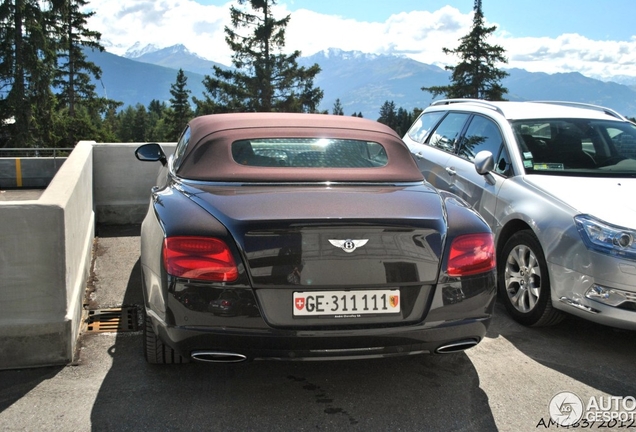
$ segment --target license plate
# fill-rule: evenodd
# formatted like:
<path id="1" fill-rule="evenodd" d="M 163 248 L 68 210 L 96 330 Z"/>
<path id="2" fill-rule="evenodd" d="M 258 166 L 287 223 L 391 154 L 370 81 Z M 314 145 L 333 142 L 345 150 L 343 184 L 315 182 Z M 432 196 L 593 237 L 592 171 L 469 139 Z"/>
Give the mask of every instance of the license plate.
<path id="1" fill-rule="evenodd" d="M 344 291 L 323 291 L 293 292 L 294 303 L 293 310 L 293 316 L 334 316 L 343 317 L 376 314 L 390 314 L 399 313 L 401 304 L 400 297 L 400 290 L 366 290 Z"/>

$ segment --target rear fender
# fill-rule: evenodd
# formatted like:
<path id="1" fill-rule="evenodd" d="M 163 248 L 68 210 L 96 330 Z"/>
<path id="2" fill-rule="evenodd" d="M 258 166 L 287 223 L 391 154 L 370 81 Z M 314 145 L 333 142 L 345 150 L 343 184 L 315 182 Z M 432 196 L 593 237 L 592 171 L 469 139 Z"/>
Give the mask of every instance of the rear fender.
<path id="1" fill-rule="evenodd" d="M 496 271 L 494 270 L 481 274 L 460 278 L 448 276 L 447 270 L 450 246 L 455 238 L 464 234 L 485 233 L 491 233 L 489 226 L 481 216 L 465 201 L 453 194 L 446 192 L 439 192 L 443 199 L 448 224 L 448 228 L 437 286 L 433 299 L 429 319 L 434 319 L 439 313 L 441 317 L 452 317 L 454 313 L 458 313 L 457 317 L 465 316 L 467 309 L 476 315 L 472 318 L 481 318 L 491 316 L 493 308 L 496 289 Z"/>
<path id="2" fill-rule="evenodd" d="M 165 238 L 173 236 L 189 236 L 212 237 L 223 239 L 231 250 L 239 270 L 239 279 L 233 283 L 244 285 L 248 283 L 245 267 L 242 263 L 241 255 L 232 237 L 224 225 L 181 192 L 171 188 L 166 188 L 152 192 L 149 210 L 142 224 L 141 233 L 141 258 L 144 296 L 146 310 L 156 318 L 168 323 L 173 321 L 169 315 L 167 307 L 167 297 L 174 281 L 165 271 L 163 263 L 162 249 Z"/>
<path id="3" fill-rule="evenodd" d="M 481 215 L 475 210 L 467 202 L 456 195 L 448 192 L 440 191 L 440 194 L 443 200 L 447 222 L 448 229 L 447 234 L 447 244 L 456 237 L 464 234 L 481 233 L 492 233 L 491 229 Z M 449 252 L 446 249 L 446 254 Z"/>

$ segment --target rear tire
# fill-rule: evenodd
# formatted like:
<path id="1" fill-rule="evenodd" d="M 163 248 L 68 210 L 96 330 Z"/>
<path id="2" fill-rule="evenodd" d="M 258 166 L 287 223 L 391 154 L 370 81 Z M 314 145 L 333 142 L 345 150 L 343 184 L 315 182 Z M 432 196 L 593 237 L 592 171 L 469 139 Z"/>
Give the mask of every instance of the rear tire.
<path id="1" fill-rule="evenodd" d="M 524 325 L 537 327 L 554 325 L 562 321 L 566 315 L 553 307 L 551 297 L 550 280 L 546 260 L 540 244 L 537 238 L 531 230 L 522 230 L 511 236 L 503 247 L 498 264 L 498 288 L 500 297 L 510 315 L 518 322 Z"/>
<path id="2" fill-rule="evenodd" d="M 165 344 L 158 338 L 153 329 L 150 317 L 144 312 L 145 319 L 145 323 L 143 331 L 143 348 L 146 361 L 151 364 L 165 364 L 188 363 L 189 359 L 183 357 L 176 352 L 171 348 Z"/>

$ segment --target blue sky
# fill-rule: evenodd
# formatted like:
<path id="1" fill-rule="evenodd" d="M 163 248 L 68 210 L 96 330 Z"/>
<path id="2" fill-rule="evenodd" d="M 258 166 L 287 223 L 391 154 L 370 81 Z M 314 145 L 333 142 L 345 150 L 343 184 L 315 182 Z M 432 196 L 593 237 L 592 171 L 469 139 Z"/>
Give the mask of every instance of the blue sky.
<path id="1" fill-rule="evenodd" d="M 621 76 L 636 80 L 636 0 L 483 0 L 482 8 L 488 25 L 498 26 L 488 43 L 504 46 L 508 59 L 506 67 L 525 69 L 532 72 L 579 72 L 594 78 L 613 80 Z M 456 48 L 459 39 L 471 30 L 474 0 L 279 0 L 273 12 L 277 18 L 291 13 L 291 19 L 286 31 L 286 51 L 300 50 L 304 56 L 331 48 L 369 53 L 407 56 L 421 62 L 441 66 L 457 63 L 457 59 L 443 53 L 443 48 Z M 102 42 L 108 51 L 122 55 L 134 47 L 138 49 L 151 44 L 159 48 L 180 44 L 205 58 L 230 65 L 232 54 L 224 40 L 224 27 L 229 25 L 229 9 L 235 0 L 90 0 L 89 7 L 96 13 L 89 21 L 90 28 L 102 32 Z"/>
<path id="2" fill-rule="evenodd" d="M 519 37 L 556 37 L 564 33 L 577 33 L 597 40 L 628 40 L 636 34 L 636 0 L 482 0 L 482 10 L 488 21 L 498 24 L 498 30 L 503 30 Z M 289 10 L 307 9 L 327 15 L 336 15 L 361 21 L 384 22 L 390 15 L 417 10 L 435 10 L 447 5 L 453 6 L 463 13 L 470 13 L 474 6 L 474 0 L 374 0 L 278 0 L 279 4 L 287 6 Z M 227 0 L 197 0 L 199 4 L 220 6 L 226 4 Z"/>

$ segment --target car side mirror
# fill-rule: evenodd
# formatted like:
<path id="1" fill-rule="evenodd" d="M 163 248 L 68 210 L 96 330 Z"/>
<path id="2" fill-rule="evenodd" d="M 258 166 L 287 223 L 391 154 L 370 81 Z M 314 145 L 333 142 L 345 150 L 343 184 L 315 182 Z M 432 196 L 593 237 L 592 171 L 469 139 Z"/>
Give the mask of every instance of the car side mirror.
<path id="1" fill-rule="evenodd" d="M 491 152 L 486 150 L 478 152 L 475 156 L 473 160 L 474 166 L 478 174 L 482 175 L 486 175 L 494 169 L 494 158 Z"/>
<path id="2" fill-rule="evenodd" d="M 157 143 L 151 143 L 142 145 L 136 149 L 135 154 L 136 158 L 140 161 L 149 162 L 153 162 L 160 161 L 164 167 L 167 163 L 167 159 L 165 154 L 161 146 Z"/>

